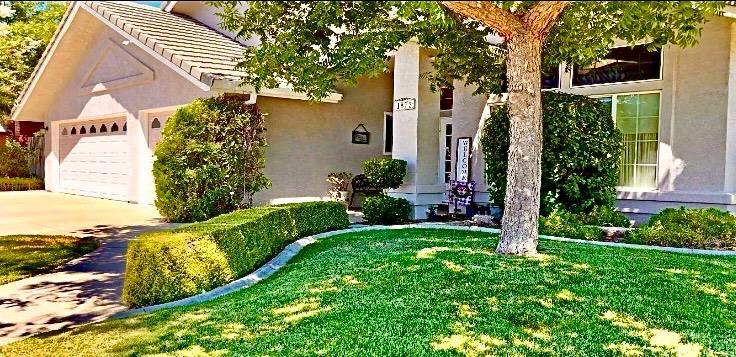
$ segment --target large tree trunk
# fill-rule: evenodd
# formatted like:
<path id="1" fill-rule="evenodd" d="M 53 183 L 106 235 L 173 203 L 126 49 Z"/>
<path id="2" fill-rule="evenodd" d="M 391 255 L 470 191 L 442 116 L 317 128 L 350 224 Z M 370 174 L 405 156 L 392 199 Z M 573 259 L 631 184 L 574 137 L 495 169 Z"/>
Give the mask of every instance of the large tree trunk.
<path id="1" fill-rule="evenodd" d="M 501 239 L 496 250 L 499 254 L 520 255 L 536 254 L 538 235 L 537 226 L 540 204 L 542 131 L 541 94 L 541 59 L 542 39 L 525 31 L 508 39 L 507 73 L 509 94 L 508 103 L 510 122 L 510 145 L 508 157 L 507 185 Z"/>

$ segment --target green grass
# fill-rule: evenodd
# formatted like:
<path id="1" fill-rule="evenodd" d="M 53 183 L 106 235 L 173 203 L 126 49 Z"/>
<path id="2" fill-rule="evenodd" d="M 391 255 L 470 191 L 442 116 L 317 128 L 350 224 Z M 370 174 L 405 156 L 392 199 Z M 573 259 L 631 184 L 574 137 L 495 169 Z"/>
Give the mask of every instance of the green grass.
<path id="1" fill-rule="evenodd" d="M 93 240 L 67 236 L 19 235 L 12 236 L 0 236 L 0 285 L 47 271 L 80 256 L 92 251 L 97 248 L 97 243 Z"/>
<path id="2" fill-rule="evenodd" d="M 320 355 L 339 356 L 370 355 L 380 356 L 461 355 L 540 355 L 595 356 L 626 354 L 661 355 L 736 354 L 736 259 L 675 254 L 544 241 L 540 242 L 540 256 L 533 258 L 505 257 L 493 253 L 497 238 L 474 232 L 410 229 L 354 233 L 328 238 L 306 248 L 288 265 L 272 277 L 256 285 L 211 302 L 87 326 L 59 334 L 33 337 L 3 348 L 0 355 L 62 355 L 85 356 L 161 354 L 284 356 Z"/>

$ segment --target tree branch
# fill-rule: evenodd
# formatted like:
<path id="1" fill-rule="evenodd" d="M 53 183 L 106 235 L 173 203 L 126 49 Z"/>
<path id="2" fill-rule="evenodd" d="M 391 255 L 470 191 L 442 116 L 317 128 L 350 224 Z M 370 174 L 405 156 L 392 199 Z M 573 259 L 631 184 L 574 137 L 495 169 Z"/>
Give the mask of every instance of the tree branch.
<path id="1" fill-rule="evenodd" d="M 522 20 L 531 31 L 542 39 L 544 39 L 551 29 L 558 18 L 562 13 L 569 3 L 569 1 L 539 1 L 524 15 Z"/>
<path id="2" fill-rule="evenodd" d="M 496 31 L 502 36 L 506 38 L 510 37 L 515 33 L 526 29 L 525 24 L 511 12 L 494 5 L 488 6 L 484 6 L 482 1 L 440 1 L 441 5 L 453 12 L 462 16 L 478 21 Z"/>

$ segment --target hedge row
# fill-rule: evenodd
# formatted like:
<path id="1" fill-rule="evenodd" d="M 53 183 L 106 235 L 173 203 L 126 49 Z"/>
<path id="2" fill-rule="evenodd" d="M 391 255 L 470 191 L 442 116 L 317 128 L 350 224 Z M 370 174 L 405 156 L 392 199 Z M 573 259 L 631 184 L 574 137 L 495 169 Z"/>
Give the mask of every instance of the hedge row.
<path id="1" fill-rule="evenodd" d="M 210 290 L 248 274 L 280 252 L 284 247 L 301 237 L 327 231 L 345 228 L 350 224 L 344 204 L 334 202 L 309 202 L 303 203 L 260 207 L 237 211 L 176 229 L 148 233 L 131 242 L 128 252 L 123 294 L 125 304 L 134 307 L 144 306 L 176 300 Z"/>
<path id="2" fill-rule="evenodd" d="M 0 177 L 0 191 L 17 191 L 36 190 L 40 190 L 44 189 L 44 181 L 38 178 L 34 177 L 27 178 L 23 177 Z"/>

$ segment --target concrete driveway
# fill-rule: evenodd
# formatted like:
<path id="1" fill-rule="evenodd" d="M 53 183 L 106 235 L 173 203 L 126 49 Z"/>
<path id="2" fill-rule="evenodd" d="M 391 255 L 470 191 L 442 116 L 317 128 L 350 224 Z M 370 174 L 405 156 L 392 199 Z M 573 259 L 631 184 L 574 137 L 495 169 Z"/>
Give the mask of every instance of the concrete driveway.
<path id="1" fill-rule="evenodd" d="M 94 198 L 41 191 L 0 192 L 0 235 L 21 234 L 61 234 L 97 237 L 102 242 L 99 249 L 50 273 L 21 280 L 0 286 L 0 345 L 34 334 L 63 329 L 104 319 L 115 313 L 125 309 L 120 300 L 124 268 L 125 254 L 128 241 L 145 231 L 168 228 L 172 226 L 163 221 L 154 207 Z"/>

